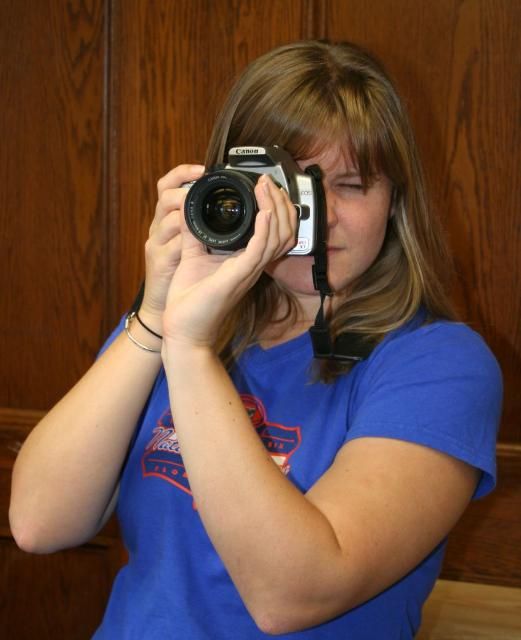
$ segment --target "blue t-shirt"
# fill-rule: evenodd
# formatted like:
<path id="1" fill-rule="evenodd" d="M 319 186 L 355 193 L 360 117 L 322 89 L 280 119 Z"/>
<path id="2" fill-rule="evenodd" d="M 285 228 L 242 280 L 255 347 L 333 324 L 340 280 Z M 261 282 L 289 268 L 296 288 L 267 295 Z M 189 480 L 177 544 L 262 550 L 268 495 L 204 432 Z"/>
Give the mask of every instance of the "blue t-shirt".
<path id="1" fill-rule="evenodd" d="M 394 438 L 417 443 L 445 452 L 477 468 L 482 472 L 474 497 L 484 496 L 496 485 L 495 444 L 502 399 L 501 375 L 497 363 L 480 336 L 461 323 L 437 322 L 420 327 L 415 322 L 389 335 L 366 360 L 331 384 L 311 381 L 310 372 L 313 355 L 308 333 L 273 348 L 249 347 L 231 374 L 255 429 L 281 470 L 303 492 L 307 491 L 331 465 L 339 449 L 349 440 L 365 436 Z M 124 541 L 130 560 L 117 576 L 102 625 L 95 636 L 96 640 L 155 640 L 162 637 L 171 640 L 251 640 L 269 637 L 256 627 L 206 533 L 194 504 L 172 421 L 165 375 L 162 370 L 145 407 L 122 475 L 118 511 Z M 421 608 L 439 574 L 445 547 L 444 540 L 410 573 L 371 600 L 326 623 L 304 631 L 280 636 L 289 639 L 403 640 L 413 638 L 421 619 Z M 226 473 L 226 460 L 222 460 L 222 473 Z"/>

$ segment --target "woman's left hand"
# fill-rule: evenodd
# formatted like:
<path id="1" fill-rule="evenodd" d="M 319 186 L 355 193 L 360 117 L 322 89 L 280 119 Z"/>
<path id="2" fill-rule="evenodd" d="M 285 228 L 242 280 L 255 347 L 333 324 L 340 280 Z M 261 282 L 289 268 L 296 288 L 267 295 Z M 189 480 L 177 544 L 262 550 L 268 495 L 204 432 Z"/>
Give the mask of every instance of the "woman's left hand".
<path id="1" fill-rule="evenodd" d="M 170 285 L 163 320 L 164 347 L 174 344 L 213 348 L 220 328 L 227 314 L 256 282 L 267 264 L 284 255 L 295 246 L 298 226 L 297 213 L 286 192 L 278 188 L 268 176 L 262 175 L 254 189 L 259 209 L 255 222 L 255 231 L 246 248 L 228 255 L 209 254 L 204 246 L 190 233 L 182 216 L 182 244 L 181 259 Z"/>

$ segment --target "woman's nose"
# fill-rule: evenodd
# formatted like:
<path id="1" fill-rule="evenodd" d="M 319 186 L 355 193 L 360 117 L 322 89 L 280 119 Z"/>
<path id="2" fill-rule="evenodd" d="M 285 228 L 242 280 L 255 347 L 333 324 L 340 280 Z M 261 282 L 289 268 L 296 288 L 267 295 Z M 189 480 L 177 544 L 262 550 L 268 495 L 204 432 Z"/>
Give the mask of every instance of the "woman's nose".
<path id="1" fill-rule="evenodd" d="M 328 229 L 336 225 L 338 221 L 337 213 L 337 203 L 335 195 L 326 186 L 325 191 L 326 204 L 327 214 L 327 223 Z"/>

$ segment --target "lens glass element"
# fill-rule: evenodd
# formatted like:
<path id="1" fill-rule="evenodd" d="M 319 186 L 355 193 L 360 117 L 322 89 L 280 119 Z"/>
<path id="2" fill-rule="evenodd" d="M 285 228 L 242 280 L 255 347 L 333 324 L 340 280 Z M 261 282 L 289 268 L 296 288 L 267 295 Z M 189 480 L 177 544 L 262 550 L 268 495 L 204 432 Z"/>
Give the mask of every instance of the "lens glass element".
<path id="1" fill-rule="evenodd" d="M 232 233 L 238 229 L 243 221 L 245 210 L 244 202 L 241 196 L 235 189 L 228 187 L 222 187 L 209 192 L 204 199 L 202 209 L 202 218 L 209 229 L 217 233 Z"/>

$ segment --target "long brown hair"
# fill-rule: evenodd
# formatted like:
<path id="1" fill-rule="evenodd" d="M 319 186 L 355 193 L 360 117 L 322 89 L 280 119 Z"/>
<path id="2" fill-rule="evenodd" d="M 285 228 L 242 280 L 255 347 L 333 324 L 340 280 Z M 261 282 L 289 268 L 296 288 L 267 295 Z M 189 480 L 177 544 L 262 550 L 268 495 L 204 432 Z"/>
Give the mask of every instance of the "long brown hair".
<path id="1" fill-rule="evenodd" d="M 229 148 L 241 145 L 282 146 L 297 160 L 314 156 L 330 144 L 339 142 L 357 165 L 363 184 L 367 186 L 376 174 L 386 174 L 393 186 L 392 213 L 382 249 L 372 266 L 350 286 L 350 294 L 329 320 L 333 336 L 348 331 L 359 332 L 370 342 L 376 343 L 392 330 L 412 319 L 421 307 L 426 311 L 426 322 L 438 318 L 454 319 L 454 313 L 444 286 L 444 274 L 449 261 L 438 223 L 428 203 L 422 170 L 415 141 L 406 111 L 391 81 L 379 62 L 364 50 L 350 43 L 332 43 L 325 41 L 302 41 L 280 47 L 265 54 L 249 65 L 233 87 L 214 127 L 207 152 L 206 165 L 211 166 L 225 161 Z M 282 302 L 288 310 L 287 318 L 296 314 L 296 304 L 289 294 L 267 275 L 263 275 L 228 320 L 223 330 L 221 346 L 228 360 L 238 355 L 272 320 Z M 321 370 L 322 380 L 330 380 L 343 370 L 333 363 L 325 362 Z"/>

